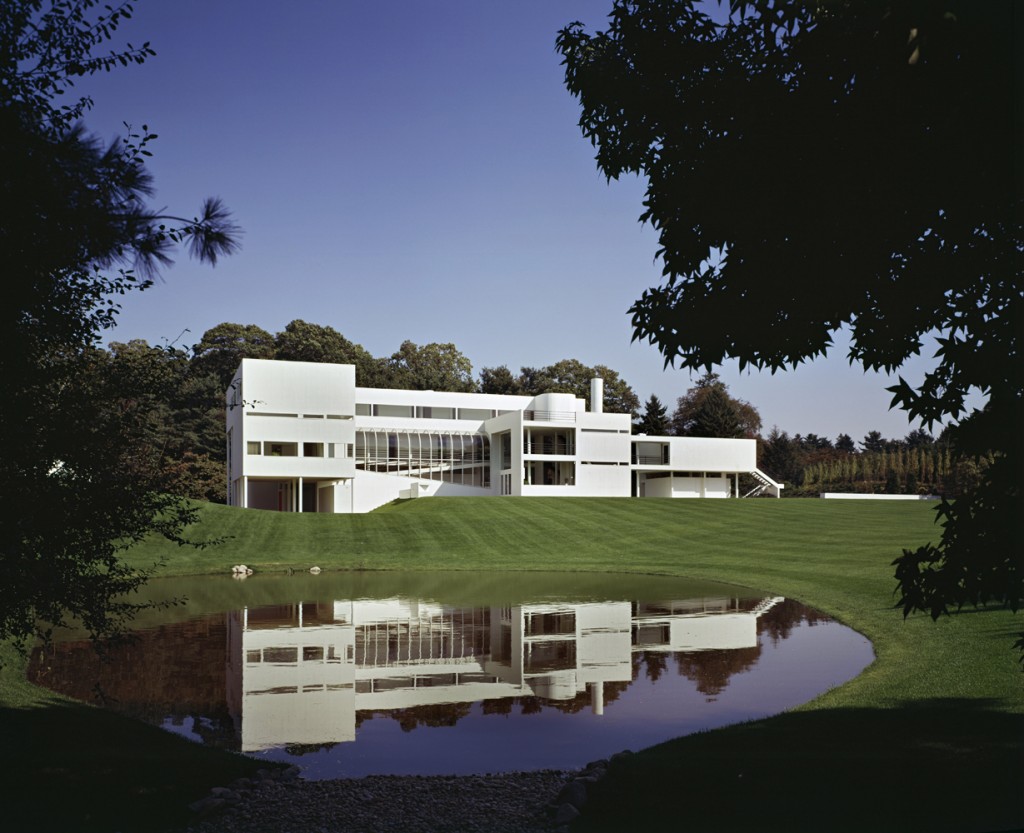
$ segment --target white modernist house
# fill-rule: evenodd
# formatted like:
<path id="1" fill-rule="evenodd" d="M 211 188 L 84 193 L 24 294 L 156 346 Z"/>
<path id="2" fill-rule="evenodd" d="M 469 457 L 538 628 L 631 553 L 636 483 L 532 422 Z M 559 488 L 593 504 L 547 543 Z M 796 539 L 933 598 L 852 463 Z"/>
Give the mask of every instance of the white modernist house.
<path id="1" fill-rule="evenodd" d="M 549 393 L 533 396 L 401 390 L 356 387 L 355 366 L 244 359 L 227 392 L 228 504 L 241 507 L 298 512 L 365 513 L 396 499 L 441 495 L 708 497 L 740 497 L 739 474 L 750 474 L 758 485 L 751 493 L 766 491 L 778 497 L 781 486 L 757 469 L 755 440 L 633 436 L 629 414 L 603 413 L 603 380 L 592 380 L 590 410 L 573 394 Z"/>

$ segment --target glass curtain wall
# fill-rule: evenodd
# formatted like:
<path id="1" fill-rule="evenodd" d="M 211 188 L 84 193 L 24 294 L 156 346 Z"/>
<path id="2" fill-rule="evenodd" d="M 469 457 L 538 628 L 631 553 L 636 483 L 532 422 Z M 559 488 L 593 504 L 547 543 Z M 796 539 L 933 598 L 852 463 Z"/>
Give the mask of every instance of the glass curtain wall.
<path id="1" fill-rule="evenodd" d="M 490 446 L 488 437 L 482 434 L 471 434 L 436 432 L 414 432 L 379 430 L 361 430 L 356 432 L 355 455 L 356 468 L 367 471 L 415 477 L 462 485 L 485 488 L 490 486 Z"/>

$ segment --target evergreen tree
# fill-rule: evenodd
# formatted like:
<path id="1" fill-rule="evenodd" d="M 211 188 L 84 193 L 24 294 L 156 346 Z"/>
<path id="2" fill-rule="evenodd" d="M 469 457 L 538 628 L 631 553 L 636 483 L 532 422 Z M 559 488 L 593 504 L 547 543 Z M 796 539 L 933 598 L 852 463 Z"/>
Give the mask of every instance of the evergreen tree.
<path id="1" fill-rule="evenodd" d="M 652 394 L 645 405 L 644 414 L 634 427 L 634 434 L 644 434 L 648 436 L 663 436 L 668 434 L 670 424 L 666 414 L 666 409 L 657 396 Z"/>

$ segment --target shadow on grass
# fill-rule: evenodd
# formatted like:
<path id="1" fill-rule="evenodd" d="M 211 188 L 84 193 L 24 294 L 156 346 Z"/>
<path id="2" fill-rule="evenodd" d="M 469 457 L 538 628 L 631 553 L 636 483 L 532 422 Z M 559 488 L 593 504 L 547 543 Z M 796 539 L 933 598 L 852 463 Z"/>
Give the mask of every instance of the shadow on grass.
<path id="1" fill-rule="evenodd" d="M 211 787 L 253 772 L 259 765 L 255 761 L 206 749 L 158 729 L 86 706 L 57 700 L 47 700 L 27 708 L 0 708 L 0 746 L 5 764 L 0 791 L 0 829 L 14 831 L 83 831 L 157 831 L 185 824 L 189 819 L 187 805 L 206 794 Z"/>
<path id="2" fill-rule="evenodd" d="M 617 762 L 571 830 L 575 831 L 672 830 L 729 832 L 734 831 L 920 831 L 962 833 L 1024 828 L 1024 716 L 999 711 L 999 704 L 975 700 L 938 699 L 895 709 L 841 709 L 790 713 L 768 720 L 677 739 Z"/>

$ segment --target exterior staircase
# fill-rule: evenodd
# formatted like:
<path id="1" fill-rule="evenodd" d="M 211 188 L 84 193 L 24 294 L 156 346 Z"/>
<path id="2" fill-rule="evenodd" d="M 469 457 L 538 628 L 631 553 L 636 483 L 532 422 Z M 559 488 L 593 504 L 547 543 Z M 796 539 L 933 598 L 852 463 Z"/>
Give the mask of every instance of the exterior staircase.
<path id="1" fill-rule="evenodd" d="M 757 485 L 742 497 L 755 497 L 767 492 L 777 498 L 781 497 L 781 491 L 785 486 L 775 481 L 767 474 L 755 468 L 754 470 L 748 473 L 756 480 Z"/>

